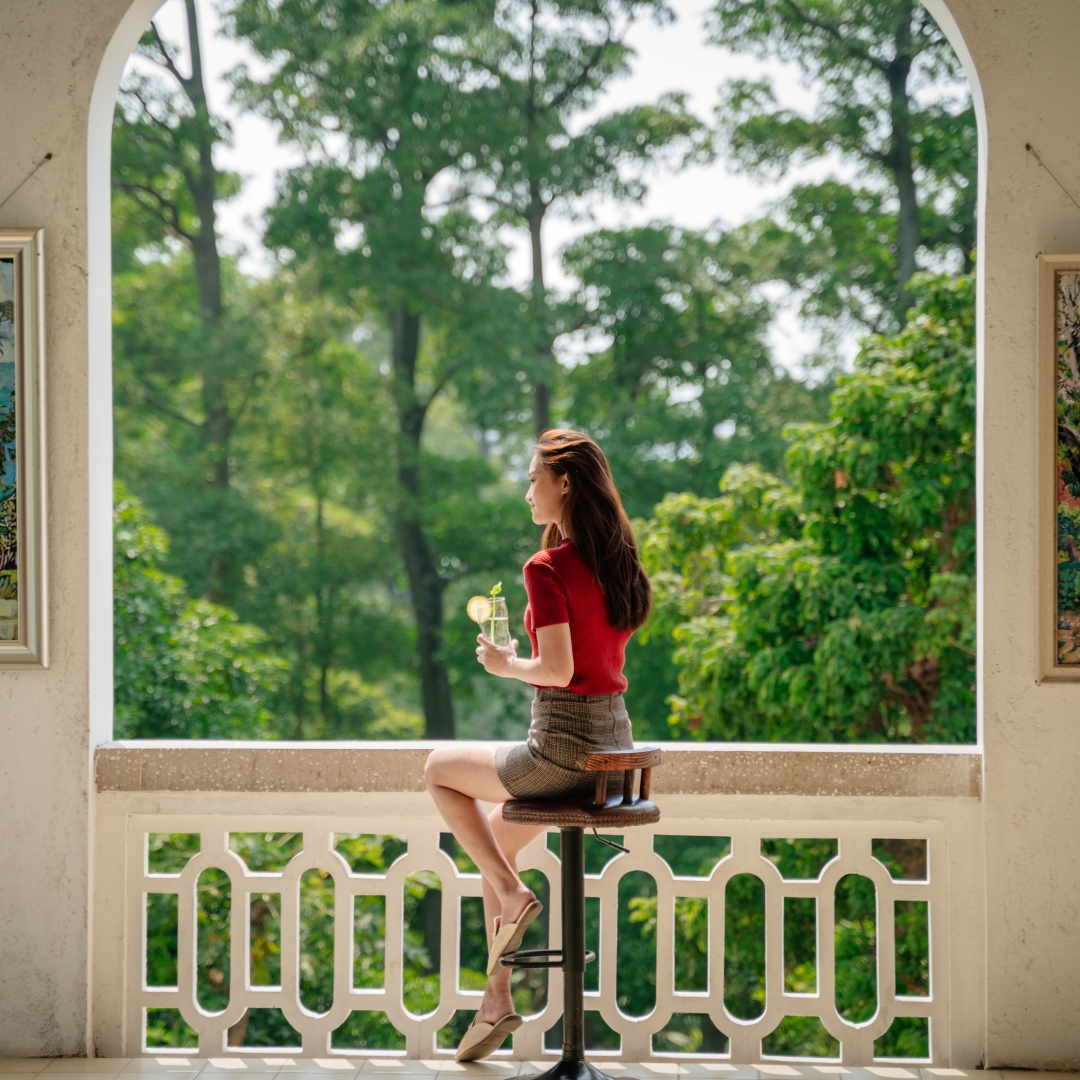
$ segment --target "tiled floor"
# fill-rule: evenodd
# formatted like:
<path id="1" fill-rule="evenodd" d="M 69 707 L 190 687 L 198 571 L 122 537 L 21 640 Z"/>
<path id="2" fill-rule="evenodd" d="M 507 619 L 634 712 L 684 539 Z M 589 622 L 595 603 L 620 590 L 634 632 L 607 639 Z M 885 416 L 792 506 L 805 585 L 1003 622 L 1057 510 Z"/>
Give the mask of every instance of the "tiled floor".
<path id="1" fill-rule="evenodd" d="M 169 1056 L 132 1059 L 110 1058 L 84 1059 L 0 1059 L 0 1080 L 140 1080 L 196 1080 L 212 1080 L 229 1075 L 246 1080 L 349 1080 L 360 1072 L 359 1080 L 399 1076 L 406 1080 L 451 1080 L 454 1076 L 500 1080 L 532 1076 L 549 1068 L 553 1061 L 520 1062 L 499 1058 L 461 1065 L 448 1058 L 428 1061 L 397 1058 L 355 1058 L 309 1059 L 282 1057 L 192 1058 Z M 606 1062 L 599 1055 L 591 1060 L 615 1080 L 706 1080 L 923 1080 L 1067 1080 L 1080 1074 L 888 1067 L 851 1068 L 833 1065 L 803 1065 L 769 1064 L 743 1065 L 706 1061 L 653 1062 L 638 1064 Z"/>

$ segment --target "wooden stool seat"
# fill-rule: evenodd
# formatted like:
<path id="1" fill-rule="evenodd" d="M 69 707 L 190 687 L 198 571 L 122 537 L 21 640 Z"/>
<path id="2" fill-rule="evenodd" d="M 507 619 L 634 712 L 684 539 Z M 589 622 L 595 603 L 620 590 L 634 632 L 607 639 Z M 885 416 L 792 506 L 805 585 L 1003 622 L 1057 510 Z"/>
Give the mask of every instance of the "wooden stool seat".
<path id="1" fill-rule="evenodd" d="M 507 967 L 560 967 L 563 972 L 563 1050 L 561 1060 L 534 1080 L 611 1080 L 585 1060 L 583 984 L 585 965 L 596 958 L 585 949 L 584 830 L 590 828 L 622 829 L 659 822 L 660 809 L 649 800 L 651 769 L 661 763 L 661 752 L 658 748 L 596 752 L 584 755 L 574 766 L 580 771 L 597 773 L 595 795 L 564 798 L 510 800 L 503 804 L 502 815 L 507 822 L 557 827 L 561 830 L 562 926 L 563 948 L 523 950 L 502 957 L 500 962 Z M 623 772 L 623 792 L 607 794 L 609 773 Z M 638 793 L 634 794 L 634 776 L 639 769 L 641 778 Z M 601 837 L 604 842 L 625 851 L 621 846 Z"/>
<path id="2" fill-rule="evenodd" d="M 506 822 L 557 827 L 600 828 L 624 828 L 657 823 L 660 817 L 659 808 L 651 801 L 638 798 L 626 805 L 620 793 L 606 798 L 604 807 L 598 807 L 593 796 L 583 796 L 572 798 L 517 800 L 504 804 L 503 817 Z"/>
<path id="3" fill-rule="evenodd" d="M 503 819 L 512 823 L 584 828 L 613 827 L 625 828 L 659 822 L 659 810 L 649 799 L 652 769 L 661 763 L 662 753 L 658 748 L 641 748 L 629 750 L 591 752 L 574 764 L 579 771 L 597 773 L 594 797 L 584 796 L 511 800 L 503 805 Z M 608 795 L 608 773 L 622 771 L 624 780 L 622 794 Z M 636 796 L 633 791 L 634 773 L 641 770 L 639 790 Z"/>

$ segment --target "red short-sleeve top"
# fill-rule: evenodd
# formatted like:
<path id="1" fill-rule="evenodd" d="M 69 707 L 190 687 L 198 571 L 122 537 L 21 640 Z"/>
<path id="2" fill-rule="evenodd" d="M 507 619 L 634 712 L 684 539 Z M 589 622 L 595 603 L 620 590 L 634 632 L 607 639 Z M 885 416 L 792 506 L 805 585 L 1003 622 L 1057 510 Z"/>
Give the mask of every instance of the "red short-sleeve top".
<path id="1" fill-rule="evenodd" d="M 536 630 L 545 626 L 569 623 L 575 672 L 567 689 L 582 695 L 597 695 L 623 692 L 628 684 L 623 672 L 626 644 L 634 631 L 617 631 L 610 623 L 605 600 L 601 587 L 570 541 L 564 541 L 560 546 L 538 552 L 524 565 L 524 582 L 529 601 L 523 620 L 531 642 L 533 659 L 539 655 Z"/>

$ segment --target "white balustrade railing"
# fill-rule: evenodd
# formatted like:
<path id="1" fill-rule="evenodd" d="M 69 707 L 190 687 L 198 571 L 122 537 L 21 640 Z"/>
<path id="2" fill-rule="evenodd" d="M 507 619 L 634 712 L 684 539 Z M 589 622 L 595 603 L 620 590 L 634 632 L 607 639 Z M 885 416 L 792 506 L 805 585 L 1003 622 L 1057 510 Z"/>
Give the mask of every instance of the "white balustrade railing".
<path id="1" fill-rule="evenodd" d="M 982 860 L 978 836 L 979 801 L 970 755 L 896 755 L 895 790 L 888 792 L 888 753 L 870 769 L 866 755 L 849 750 L 848 792 L 816 793 L 805 769 L 837 773 L 838 756 L 816 763 L 813 749 L 787 750 L 802 770 L 770 758 L 772 773 L 790 772 L 787 794 L 782 774 L 753 779 L 751 793 L 718 794 L 694 776 L 709 762 L 699 755 L 740 753 L 699 749 L 693 767 L 674 750 L 668 784 L 658 769 L 655 792 L 663 817 L 658 825 L 628 830 L 622 838 L 628 849 L 586 880 L 586 896 L 600 899 L 599 988 L 585 1002 L 619 1038 L 619 1047 L 596 1055 L 623 1062 L 673 1058 L 655 1039 L 677 1014 L 704 1014 L 727 1039 L 727 1060 L 761 1061 L 790 1017 L 817 1017 L 832 1060 L 847 1066 L 892 1059 L 880 1042 L 897 1019 L 928 1036 L 925 1049 L 903 1059 L 940 1066 L 977 1064 L 980 1047 Z M 199 748 L 164 771 L 152 748 L 131 745 L 99 752 L 99 775 L 95 921 L 97 1053 L 130 1056 L 167 1051 L 146 1045 L 146 1010 L 175 1009 L 197 1035 L 199 1055 L 268 1053 L 265 1047 L 230 1047 L 228 1033 L 252 1009 L 278 1008 L 302 1040 L 289 1054 L 308 1057 L 390 1052 L 336 1049 L 332 1035 L 355 1010 L 381 1012 L 404 1038 L 405 1057 L 431 1059 L 451 1054 L 435 1038 L 458 1010 L 475 1010 L 479 992 L 459 988 L 461 900 L 481 895 L 478 876 L 461 872 L 439 843 L 445 827 L 417 783 L 418 747 L 403 748 L 396 773 L 389 748 L 344 750 L 367 791 L 343 791 L 350 769 L 313 771 L 311 759 L 281 760 L 270 775 L 229 761 L 229 749 Z M 858 1024 L 838 1013 L 835 954 L 837 884 L 851 873 L 871 880 L 876 901 L 875 948 L 867 978 L 876 983 L 877 1011 Z M 656 883 L 656 1005 L 647 1016 L 627 1017 L 617 1003 L 619 879 L 634 870 L 650 874 Z M 733 876 L 753 874 L 764 884 L 764 1005 L 755 1019 L 736 1018 L 725 1005 L 725 903 Z M 403 993 L 406 879 L 420 871 L 435 871 L 442 884 L 439 1005 L 424 1017 L 408 1012 Z M 226 874 L 231 887 L 229 950 L 231 981 L 227 1008 L 214 1014 L 201 1007 L 197 991 L 198 879 L 210 867 Z M 301 877 L 315 869 L 333 878 L 333 996 L 328 1012 L 314 1013 L 301 1001 Z M 708 900 L 707 987 L 693 992 L 676 990 L 676 900 L 695 896 Z M 816 906 L 816 983 L 810 993 L 792 993 L 785 985 L 784 898 L 810 898 Z M 146 985 L 147 896 L 176 893 L 176 986 Z M 897 904 L 915 904 L 925 913 L 928 984 L 914 997 L 897 994 L 895 916 Z M 251 984 L 250 897 L 280 896 L 280 986 Z M 354 987 L 356 897 L 385 897 L 383 987 Z M 655 848 L 654 837 L 730 837 L 730 848 L 707 877 L 679 877 Z M 835 854 L 814 880 L 786 880 L 762 843 L 802 838 L 835 841 Z M 547 1033 L 560 1018 L 561 976 L 552 970 L 544 1007 L 515 1034 L 510 1058 L 536 1060 L 558 1056 Z M 350 834 L 404 837 L 407 851 L 381 874 L 356 874 L 334 845 Z M 303 842 L 279 872 L 253 871 L 230 846 L 231 834 L 297 834 Z M 175 874 L 151 873 L 147 845 L 158 834 L 198 834 L 197 853 Z M 875 840 L 923 841 L 926 867 L 918 880 L 897 880 L 875 854 Z M 518 865 L 543 872 L 549 882 L 550 944 L 559 946 L 559 861 L 541 836 L 523 852 Z M 732 768 L 731 757 L 717 760 L 715 772 Z"/>

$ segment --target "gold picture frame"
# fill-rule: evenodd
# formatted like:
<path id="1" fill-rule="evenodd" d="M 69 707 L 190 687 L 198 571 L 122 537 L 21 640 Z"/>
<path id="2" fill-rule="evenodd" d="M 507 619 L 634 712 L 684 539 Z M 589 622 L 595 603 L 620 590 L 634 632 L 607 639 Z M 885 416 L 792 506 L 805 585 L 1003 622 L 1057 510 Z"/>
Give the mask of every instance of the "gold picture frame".
<path id="1" fill-rule="evenodd" d="M 37 229 L 0 229 L 0 665 L 48 665 L 46 562 L 45 474 L 43 230 Z"/>
<path id="2" fill-rule="evenodd" d="M 1038 254 L 1038 335 L 1038 525 L 1039 681 L 1080 681 L 1080 254 Z"/>

